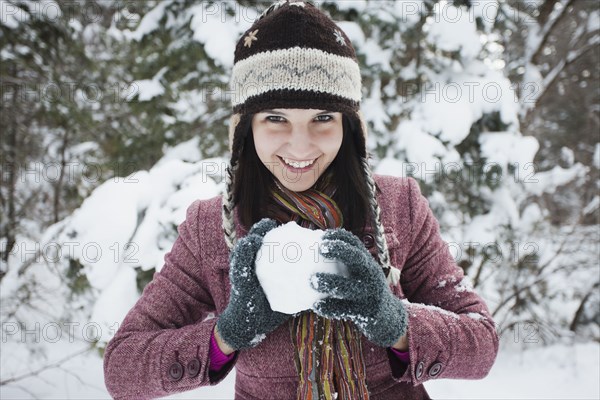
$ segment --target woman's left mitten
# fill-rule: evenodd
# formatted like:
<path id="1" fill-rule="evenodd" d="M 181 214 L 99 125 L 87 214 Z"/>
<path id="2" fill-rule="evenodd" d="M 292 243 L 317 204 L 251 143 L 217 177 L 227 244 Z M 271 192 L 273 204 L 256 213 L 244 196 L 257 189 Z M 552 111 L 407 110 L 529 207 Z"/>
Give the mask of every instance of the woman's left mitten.
<path id="1" fill-rule="evenodd" d="M 326 231 L 320 250 L 320 254 L 328 259 L 340 261 L 348 267 L 348 276 L 326 273 L 316 273 L 311 282 L 312 288 L 329 296 L 317 302 L 314 306 L 315 313 L 331 319 L 342 319 L 351 320 L 369 340 L 383 347 L 391 347 L 406 333 L 408 320 L 406 311 L 400 299 L 391 292 L 381 268 L 365 247 L 360 239 L 350 232 L 340 228 Z"/>

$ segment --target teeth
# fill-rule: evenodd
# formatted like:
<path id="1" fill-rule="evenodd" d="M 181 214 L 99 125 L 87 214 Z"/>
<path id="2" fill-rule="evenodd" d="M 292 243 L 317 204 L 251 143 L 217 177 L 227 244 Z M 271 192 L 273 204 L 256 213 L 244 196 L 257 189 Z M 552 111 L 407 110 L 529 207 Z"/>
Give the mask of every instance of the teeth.
<path id="1" fill-rule="evenodd" d="M 296 168 L 303 168 L 308 166 L 312 164 L 316 159 L 311 160 L 307 161 L 301 161 L 299 162 L 295 161 L 282 157 L 282 158 L 286 164 L 290 165 Z"/>

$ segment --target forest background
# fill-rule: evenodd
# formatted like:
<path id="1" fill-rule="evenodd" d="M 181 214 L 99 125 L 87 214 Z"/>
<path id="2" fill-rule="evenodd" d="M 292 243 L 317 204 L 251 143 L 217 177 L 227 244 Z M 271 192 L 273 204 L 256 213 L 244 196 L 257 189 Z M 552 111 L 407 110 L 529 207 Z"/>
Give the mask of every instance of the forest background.
<path id="1" fill-rule="evenodd" d="M 160 270 L 192 200 L 218 195 L 223 188 L 223 170 L 228 160 L 227 133 L 231 94 L 228 87 L 235 43 L 269 2 L 239 1 L 48 1 L 0 0 L 0 164 L 0 319 L 1 323 L 0 398 L 107 398 L 101 366 L 104 347 L 155 272 Z M 600 86 L 600 7 L 593 0 L 436 0 L 369 1 L 316 1 L 337 21 L 356 47 L 363 75 L 363 110 L 369 125 L 368 145 L 376 173 L 415 177 L 427 197 L 456 260 L 492 311 L 503 342 L 498 362 L 489 377 L 479 383 L 435 382 L 429 386 L 437 398 L 549 398 L 599 398 L 600 351 Z M 232 396 L 232 377 L 219 389 L 198 389 L 194 398 L 226 398 Z"/>

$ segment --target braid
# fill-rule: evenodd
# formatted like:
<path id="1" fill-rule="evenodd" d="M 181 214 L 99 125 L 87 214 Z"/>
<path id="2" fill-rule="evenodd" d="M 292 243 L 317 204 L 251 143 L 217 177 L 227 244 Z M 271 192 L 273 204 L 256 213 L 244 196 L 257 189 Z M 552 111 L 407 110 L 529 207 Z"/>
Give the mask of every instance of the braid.
<path id="1" fill-rule="evenodd" d="M 376 186 L 371 171 L 367 155 L 367 157 L 362 159 L 364 173 L 369 189 L 371 193 L 370 200 L 371 211 L 374 219 L 375 227 L 375 239 L 378 249 L 380 261 L 383 269 L 387 277 L 388 282 L 394 285 L 398 283 L 399 279 L 399 270 L 391 265 L 388 246 L 384 233 L 384 228 L 381 219 L 381 211 L 376 198 Z"/>
<path id="2" fill-rule="evenodd" d="M 234 199 L 233 187 L 234 177 L 234 172 L 237 166 L 242 147 L 243 139 L 240 134 L 234 134 L 238 127 L 243 126 L 240 122 L 240 115 L 234 115 L 231 120 L 229 130 L 230 130 L 231 156 L 230 162 L 225 171 L 225 190 L 222 197 L 222 225 L 225 237 L 226 243 L 229 249 L 232 250 L 237 240 L 235 228 L 235 223 L 233 215 Z"/>
<path id="3" fill-rule="evenodd" d="M 222 224 L 226 242 L 229 249 L 233 249 L 236 239 L 235 223 L 234 222 L 232 209 L 233 207 L 233 192 L 232 188 L 233 176 L 233 172 L 231 162 L 225 172 L 225 190 L 222 199 Z"/>

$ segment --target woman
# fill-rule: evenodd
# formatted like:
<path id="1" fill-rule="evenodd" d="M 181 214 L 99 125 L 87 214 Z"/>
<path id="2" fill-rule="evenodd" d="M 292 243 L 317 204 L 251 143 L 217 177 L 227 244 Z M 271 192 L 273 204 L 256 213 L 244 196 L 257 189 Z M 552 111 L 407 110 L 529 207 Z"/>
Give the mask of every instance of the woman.
<path id="1" fill-rule="evenodd" d="M 218 383 L 236 366 L 236 398 L 251 399 L 429 399 L 422 383 L 430 379 L 448 378 L 475 379 L 486 376 L 495 360 L 499 344 L 494 325 L 484 301 L 469 287 L 440 236 L 439 227 L 415 179 L 371 175 L 366 148 L 366 127 L 360 114 L 361 80 L 355 52 L 345 33 L 311 3 L 280 1 L 267 9 L 237 43 L 232 76 L 233 110 L 229 136 L 231 155 L 224 196 L 192 203 L 162 269 L 156 273 L 106 349 L 104 364 L 106 387 L 115 398 L 153 398 Z M 273 312 L 255 275 L 254 264 L 265 234 L 278 225 L 292 220 L 307 228 L 326 230 L 323 256 L 346 264 L 349 276 L 318 274 L 311 281 L 314 288 L 328 296 L 308 310 L 294 315 Z"/>

